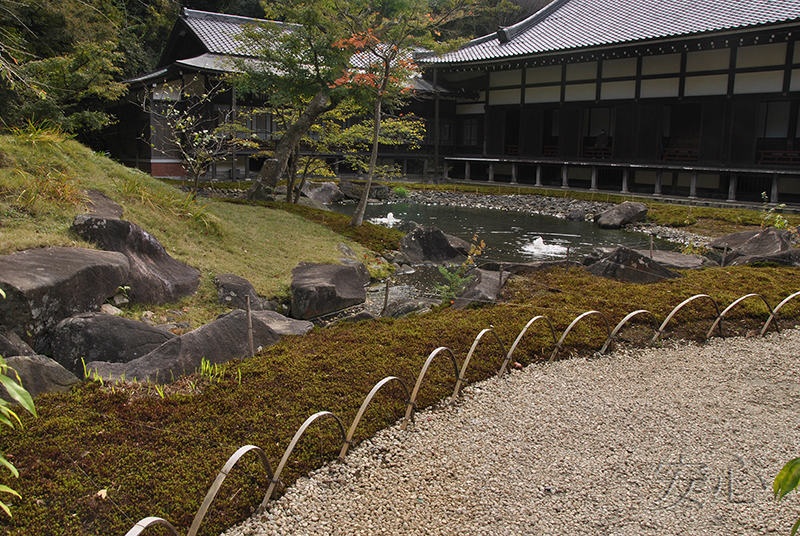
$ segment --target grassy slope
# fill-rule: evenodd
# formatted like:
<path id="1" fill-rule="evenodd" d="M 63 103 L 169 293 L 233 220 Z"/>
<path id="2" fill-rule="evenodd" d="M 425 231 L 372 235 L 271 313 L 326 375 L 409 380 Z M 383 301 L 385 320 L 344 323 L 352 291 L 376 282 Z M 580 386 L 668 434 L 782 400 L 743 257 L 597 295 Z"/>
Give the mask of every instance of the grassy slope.
<path id="1" fill-rule="evenodd" d="M 306 337 L 290 337 L 252 359 L 227 365 L 216 382 L 191 377 L 201 388 L 199 394 L 158 397 L 154 391 L 139 397 L 131 388 L 101 389 L 97 383 L 87 383 L 70 394 L 44 396 L 37 400 L 38 419 L 25 418 L 24 430 L 0 430 L 0 442 L 20 470 L 20 480 L 2 479 L 24 495 L 12 501 L 15 517 L 0 524 L 0 529 L 12 534 L 122 534 L 144 516 L 162 516 L 186 531 L 204 495 L 225 460 L 241 445 L 254 443 L 265 450 L 274 467 L 298 426 L 315 411 L 333 410 L 348 426 L 367 392 L 380 378 L 395 374 L 411 385 L 428 354 L 438 346 L 450 346 L 462 362 L 477 332 L 492 324 L 507 348 L 530 317 L 545 313 L 561 332 L 581 312 L 596 308 L 608 314 L 612 326 L 631 310 L 646 306 L 662 320 L 671 307 L 698 291 L 717 297 L 723 305 L 747 291 L 762 292 L 772 305 L 800 287 L 800 272 L 783 268 L 728 268 L 689 273 L 684 279 L 637 287 L 591 277 L 581 270 L 557 270 L 513 281 L 504 292 L 507 305 L 462 311 L 444 309 L 418 319 L 384 320 L 315 331 Z M 239 273 L 252 280 L 262 294 L 284 293 L 289 267 L 313 250 L 322 260 L 338 256 L 334 246 L 343 239 L 301 217 L 262 208 L 212 203 L 205 210 L 216 217 L 210 228 L 183 206 L 174 191 L 141 174 L 131 172 L 68 142 L 57 147 L 22 147 L 0 137 L 0 191 L 13 193 L 0 194 L 0 251 L 7 252 L 30 246 L 79 242 L 67 230 L 78 205 L 58 206 L 38 198 L 29 208 L 20 207 L 20 178 L 10 167 L 62 169 L 87 186 L 100 189 L 125 206 L 126 216 L 154 233 L 176 257 L 201 268 L 204 274 L 202 291 L 187 304 L 212 314 L 207 302 L 214 298 L 209 275 L 216 270 Z M 229 475 L 200 533 L 212 534 L 245 517 L 264 495 L 264 476 L 252 459 L 248 458 Z M 287 484 L 337 453 L 331 422 L 313 427 L 308 440 L 301 441 L 281 479 Z M 401 408 L 390 400 L 402 398 L 399 389 L 380 394 L 360 425 L 356 439 L 363 439 L 401 416 Z M 426 406 L 452 391 L 452 371 L 444 360 L 435 362 L 421 393 L 420 405 Z M 566 342 L 564 354 L 589 352 L 601 345 L 605 330 L 596 318 L 575 330 Z M 675 319 L 680 336 L 699 337 L 708 326 L 711 308 L 699 302 Z M 479 347 L 467 376 L 472 380 L 486 377 L 498 368 L 501 352 L 488 337 Z M 552 344 L 541 325 L 530 331 L 514 358 L 524 363 L 547 357 Z M 767 316 L 762 303 L 749 299 L 725 326 L 752 329 Z M 371 245 L 395 240 L 376 231 L 355 237 Z M 796 318 L 799 309 L 793 304 L 783 310 L 786 317 Z M 322 218 L 317 213 L 296 209 L 308 218 Z M 635 328 L 624 337 L 636 340 Z M 696 323 L 693 314 L 707 319 Z"/>
<path id="2" fill-rule="evenodd" d="M 234 273 L 248 279 L 262 296 L 283 298 L 287 297 L 292 269 L 301 261 L 328 263 L 338 261 L 340 254 L 336 245 L 345 241 L 360 255 L 371 255 L 364 247 L 299 214 L 278 210 L 279 203 L 268 208 L 234 204 L 202 199 L 197 203 L 189 203 L 187 195 L 146 175 L 119 165 L 71 141 L 58 143 L 41 141 L 35 143 L 10 136 L 0 137 L 0 255 L 40 246 L 76 246 L 91 247 L 69 231 L 74 215 L 83 211 L 84 189 L 99 190 L 123 206 L 125 219 L 137 223 L 157 238 L 174 258 L 198 268 L 202 274 L 201 292 L 179 305 L 189 309 L 197 323 L 209 320 L 220 311 L 206 305 L 214 301 L 213 275 L 221 272 Z M 396 243 L 400 233 L 388 232 L 385 241 Z"/>

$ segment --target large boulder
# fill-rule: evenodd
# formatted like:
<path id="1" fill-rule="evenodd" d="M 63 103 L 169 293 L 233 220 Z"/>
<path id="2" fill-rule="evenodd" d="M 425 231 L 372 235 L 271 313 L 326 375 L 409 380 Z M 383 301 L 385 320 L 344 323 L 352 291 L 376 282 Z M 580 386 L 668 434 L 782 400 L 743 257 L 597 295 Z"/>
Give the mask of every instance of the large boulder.
<path id="1" fill-rule="evenodd" d="M 739 265 L 750 264 L 754 262 L 770 262 L 769 257 L 776 257 L 775 262 L 782 264 L 793 264 L 792 255 L 781 255 L 792 250 L 791 237 L 788 231 L 772 228 L 768 228 L 761 231 L 737 233 L 716 239 L 709 244 L 713 247 L 718 248 L 727 246 L 729 250 L 725 260 L 725 265 Z"/>
<path id="2" fill-rule="evenodd" d="M 45 356 L 34 355 L 32 356 L 19 356 L 11 357 L 6 360 L 8 365 L 16 371 L 20 378 L 21 384 L 34 398 L 44 393 L 59 392 L 66 392 L 74 385 L 79 384 L 82 380 L 53 360 Z M 2 388 L 3 398 L 8 401 L 13 401 Z"/>
<path id="3" fill-rule="evenodd" d="M 344 195 L 337 185 L 333 182 L 325 182 L 321 183 L 306 183 L 302 190 L 302 194 L 309 198 L 324 204 L 328 204 L 335 203 L 344 199 Z"/>
<path id="4" fill-rule="evenodd" d="M 359 270 L 353 266 L 315 264 L 302 262 L 292 270 L 292 281 L 291 286 L 292 298 L 291 309 L 293 318 L 306 320 L 337 311 L 362 303 L 366 300 L 366 292 L 364 288 Z"/>
<path id="5" fill-rule="evenodd" d="M 643 203 L 629 202 L 625 202 L 610 208 L 599 215 L 596 222 L 601 228 L 618 229 L 625 225 L 643 220 L 646 216 L 647 212 L 647 206 Z"/>
<path id="6" fill-rule="evenodd" d="M 85 313 L 62 320 L 55 328 L 52 339 L 53 359 L 66 368 L 76 374 L 83 374 L 83 362 L 102 361 L 117 363 L 125 363 L 143 356 L 177 336 L 168 331 L 133 320 L 105 314 Z"/>
<path id="7" fill-rule="evenodd" d="M 120 205 L 109 198 L 104 194 L 96 190 L 89 190 L 87 193 L 89 200 L 87 207 L 88 214 L 95 218 L 117 219 L 121 219 L 123 214 L 123 209 Z"/>
<path id="8" fill-rule="evenodd" d="M 101 361 L 94 361 L 87 363 L 87 370 L 105 379 L 117 379 L 124 375 L 126 379 L 167 383 L 183 375 L 190 375 L 198 369 L 203 358 L 212 364 L 221 364 L 234 359 L 243 359 L 250 356 L 247 319 L 246 311 L 236 310 L 222 316 L 214 321 L 181 336 L 168 341 L 146 355 L 127 363 L 112 363 Z M 271 346 L 280 340 L 280 335 L 256 316 L 252 316 L 253 340 L 254 348 Z"/>
<path id="9" fill-rule="evenodd" d="M 791 250 L 765 255 L 752 255 L 736 257 L 728 263 L 726 260 L 726 266 L 737 266 L 741 265 L 762 263 L 796 267 L 800 266 L 800 249 L 791 249 Z"/>
<path id="10" fill-rule="evenodd" d="M 287 335 L 304 335 L 315 326 L 311 321 L 293 319 L 272 311 L 258 311 L 251 313 L 252 318 L 268 326 L 280 336 Z"/>
<path id="11" fill-rule="evenodd" d="M 199 285 L 200 277 L 199 271 L 169 256 L 163 246 L 151 235 L 136 224 L 118 219 L 95 218 L 89 215 L 77 215 L 71 228 L 80 236 L 96 244 L 102 249 L 122 253 L 127 257 L 130 265 L 130 273 L 126 283 L 130 288 L 127 295 L 133 303 L 163 304 L 176 301 L 195 292 Z"/>
<path id="12" fill-rule="evenodd" d="M 127 280 L 130 269 L 129 260 L 120 253 L 77 248 L 43 248 L 23 251 L 0 257 L 0 286 L 6 294 L 6 299 L 0 299 L 0 324 L 11 329 L 40 355 L 50 353 L 50 333 L 57 323 L 78 313 L 97 310 L 103 302 L 115 293 L 118 287 Z"/>
<path id="13" fill-rule="evenodd" d="M 217 290 L 218 302 L 233 309 L 246 309 L 247 305 L 247 298 L 250 297 L 250 307 L 251 311 L 263 311 L 262 300 L 257 294 L 255 289 L 249 281 L 242 277 L 232 274 L 219 274 L 213 279 Z"/>
<path id="14" fill-rule="evenodd" d="M 389 318 L 400 318 L 412 315 L 421 315 L 430 312 L 432 308 L 442 303 L 438 300 L 426 298 L 407 298 L 390 303 L 382 313 L 381 316 Z"/>
<path id="15" fill-rule="evenodd" d="M 0 356 L 4 357 L 19 356 L 27 356 L 36 355 L 32 348 L 20 338 L 18 334 L 5 326 L 0 326 Z"/>
<path id="16" fill-rule="evenodd" d="M 477 268 L 469 272 L 474 278 L 469 281 L 465 290 L 454 301 L 453 308 L 458 309 L 462 309 L 474 303 L 483 304 L 496 302 L 499 292 L 502 288 L 510 274 L 509 272 L 489 271 Z"/>
<path id="17" fill-rule="evenodd" d="M 346 180 L 341 180 L 338 187 L 346 199 L 359 200 L 363 194 L 366 183 Z M 368 198 L 383 201 L 387 200 L 390 197 L 391 191 L 388 186 L 377 184 L 372 184 Z"/>
<path id="18" fill-rule="evenodd" d="M 652 253 L 652 260 L 668 269 L 674 270 L 698 269 L 719 266 L 717 262 L 702 255 L 690 254 L 683 254 L 679 252 L 672 251 L 654 250 Z M 641 255 L 650 258 L 650 254 L 649 250 L 633 250 Z"/>
<path id="19" fill-rule="evenodd" d="M 438 228 L 430 226 L 421 226 L 404 236 L 399 243 L 402 252 L 410 262 L 415 263 L 431 262 L 439 264 L 444 263 L 461 263 L 465 261 L 469 252 L 470 244 L 461 239 L 447 235 Z"/>
<path id="20" fill-rule="evenodd" d="M 314 199 L 302 197 L 300 197 L 297 202 L 297 204 L 320 210 L 326 211 L 330 211 L 330 208 L 323 203 Z"/>
<path id="21" fill-rule="evenodd" d="M 615 249 L 607 256 L 587 267 L 587 271 L 595 275 L 627 282 L 644 284 L 658 282 L 667 279 L 680 277 L 680 274 L 667 269 L 646 257 L 627 248 L 621 247 Z"/>

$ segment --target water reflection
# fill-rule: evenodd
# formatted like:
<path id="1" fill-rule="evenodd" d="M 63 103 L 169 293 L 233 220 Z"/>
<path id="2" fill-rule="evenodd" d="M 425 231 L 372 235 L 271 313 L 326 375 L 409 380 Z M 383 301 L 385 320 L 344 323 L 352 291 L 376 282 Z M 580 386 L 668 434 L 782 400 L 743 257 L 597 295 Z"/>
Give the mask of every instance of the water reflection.
<path id="1" fill-rule="evenodd" d="M 423 225 L 433 225 L 450 234 L 471 242 L 474 235 L 487 244 L 481 260 L 494 260 L 506 262 L 526 262 L 567 258 L 568 252 L 570 257 L 576 259 L 587 254 L 595 247 L 614 247 L 622 245 L 634 249 L 648 249 L 650 245 L 650 236 L 640 233 L 601 229 L 592 223 L 568 221 L 549 216 L 533 215 L 498 210 L 448 206 L 426 205 L 407 203 L 368 205 L 364 220 L 395 228 L 404 222 L 413 221 Z M 351 215 L 355 209 L 355 204 L 334 205 L 332 210 Z M 670 242 L 655 239 L 655 249 L 674 250 L 676 246 Z"/>

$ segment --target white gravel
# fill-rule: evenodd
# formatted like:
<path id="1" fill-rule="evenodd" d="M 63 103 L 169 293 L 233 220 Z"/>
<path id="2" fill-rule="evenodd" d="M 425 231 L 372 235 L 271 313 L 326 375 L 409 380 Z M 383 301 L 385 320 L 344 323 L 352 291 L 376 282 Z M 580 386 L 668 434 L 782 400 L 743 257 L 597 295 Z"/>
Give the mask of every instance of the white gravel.
<path id="1" fill-rule="evenodd" d="M 800 509 L 795 492 L 778 505 L 772 499 L 772 480 L 785 462 L 800 454 L 800 380 L 798 374 L 800 331 L 790 330 L 764 338 L 715 339 L 705 345 L 666 342 L 667 348 L 622 350 L 607 357 L 531 365 L 500 380 L 493 379 L 470 387 L 456 405 L 418 413 L 416 423 L 404 432 L 393 426 L 349 452 L 345 463 L 333 463 L 298 481 L 281 499 L 272 502 L 267 511 L 228 531 L 227 536 L 260 535 L 385 534 L 408 535 L 568 535 L 787 534 Z"/>

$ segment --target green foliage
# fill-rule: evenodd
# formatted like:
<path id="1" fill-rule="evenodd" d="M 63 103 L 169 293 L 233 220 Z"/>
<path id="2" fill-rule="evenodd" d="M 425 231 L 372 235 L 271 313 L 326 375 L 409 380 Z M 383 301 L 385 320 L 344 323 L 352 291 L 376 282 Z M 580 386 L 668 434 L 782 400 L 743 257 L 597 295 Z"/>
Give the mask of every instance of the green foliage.
<path id="1" fill-rule="evenodd" d="M 779 501 L 790 492 L 795 489 L 800 481 L 800 458 L 795 458 L 786 463 L 782 469 L 775 478 L 773 488 L 775 499 Z M 800 517 L 792 527 L 790 536 L 795 536 L 800 526 Z"/>
<path id="2" fill-rule="evenodd" d="M 218 382 L 222 376 L 222 371 L 220 365 L 212 363 L 203 357 L 201 360 L 201 365 L 198 372 L 202 380 L 212 384 Z"/>
<path id="3" fill-rule="evenodd" d="M 23 388 L 18 374 L 12 368 L 7 365 L 5 360 L 0 355 L 0 383 L 10 397 L 25 410 L 35 417 L 36 412 L 31 395 Z M 5 399 L 0 398 L 0 424 L 12 428 L 16 425 L 22 425 L 20 418 Z M 0 454 L 0 465 L 6 468 L 15 478 L 19 478 L 19 473 L 15 466 L 9 461 L 4 454 Z M 0 493 L 5 493 L 20 498 L 20 494 L 6 485 L 0 485 Z M 9 517 L 12 515 L 9 506 L 0 500 L 0 507 Z M 0 288 L 0 298 L 5 299 L 5 292 Z M 13 373 L 17 380 L 11 378 L 9 373 Z"/>
<path id="4" fill-rule="evenodd" d="M 393 189 L 394 194 L 398 196 L 399 197 L 404 198 L 408 196 L 410 191 L 406 188 L 401 186 L 398 186 Z"/>
<path id="5" fill-rule="evenodd" d="M 761 196 L 763 204 L 761 214 L 761 227 L 764 228 L 772 227 L 778 229 L 786 229 L 790 226 L 788 220 L 781 214 L 775 211 L 782 210 L 785 208 L 785 204 L 781 204 L 771 207 L 769 205 L 769 198 L 766 192 L 762 192 Z"/>
<path id="6" fill-rule="evenodd" d="M 235 115 L 235 110 L 229 110 L 211 119 L 205 111 L 224 90 L 222 84 L 218 83 L 210 88 L 195 88 L 196 84 L 205 84 L 202 78 L 184 82 L 185 86 L 172 88 L 167 87 L 160 90 L 170 96 L 152 94 L 148 94 L 142 103 L 142 109 L 155 118 L 157 125 L 151 125 L 150 142 L 152 148 L 166 155 L 180 159 L 193 182 L 192 199 L 196 196 L 199 180 L 213 163 L 226 157 L 237 147 L 250 147 L 254 145 L 249 138 L 250 132 Z"/>
<path id="7" fill-rule="evenodd" d="M 439 293 L 444 303 L 452 302 L 463 289 L 474 277 L 467 274 L 475 266 L 475 258 L 481 255 L 485 247 L 485 242 L 482 240 L 478 243 L 478 236 L 474 234 L 467 259 L 456 269 L 452 270 L 444 266 L 440 266 L 437 268 L 446 281 L 445 285 L 437 284 L 434 285 L 434 290 Z"/>

